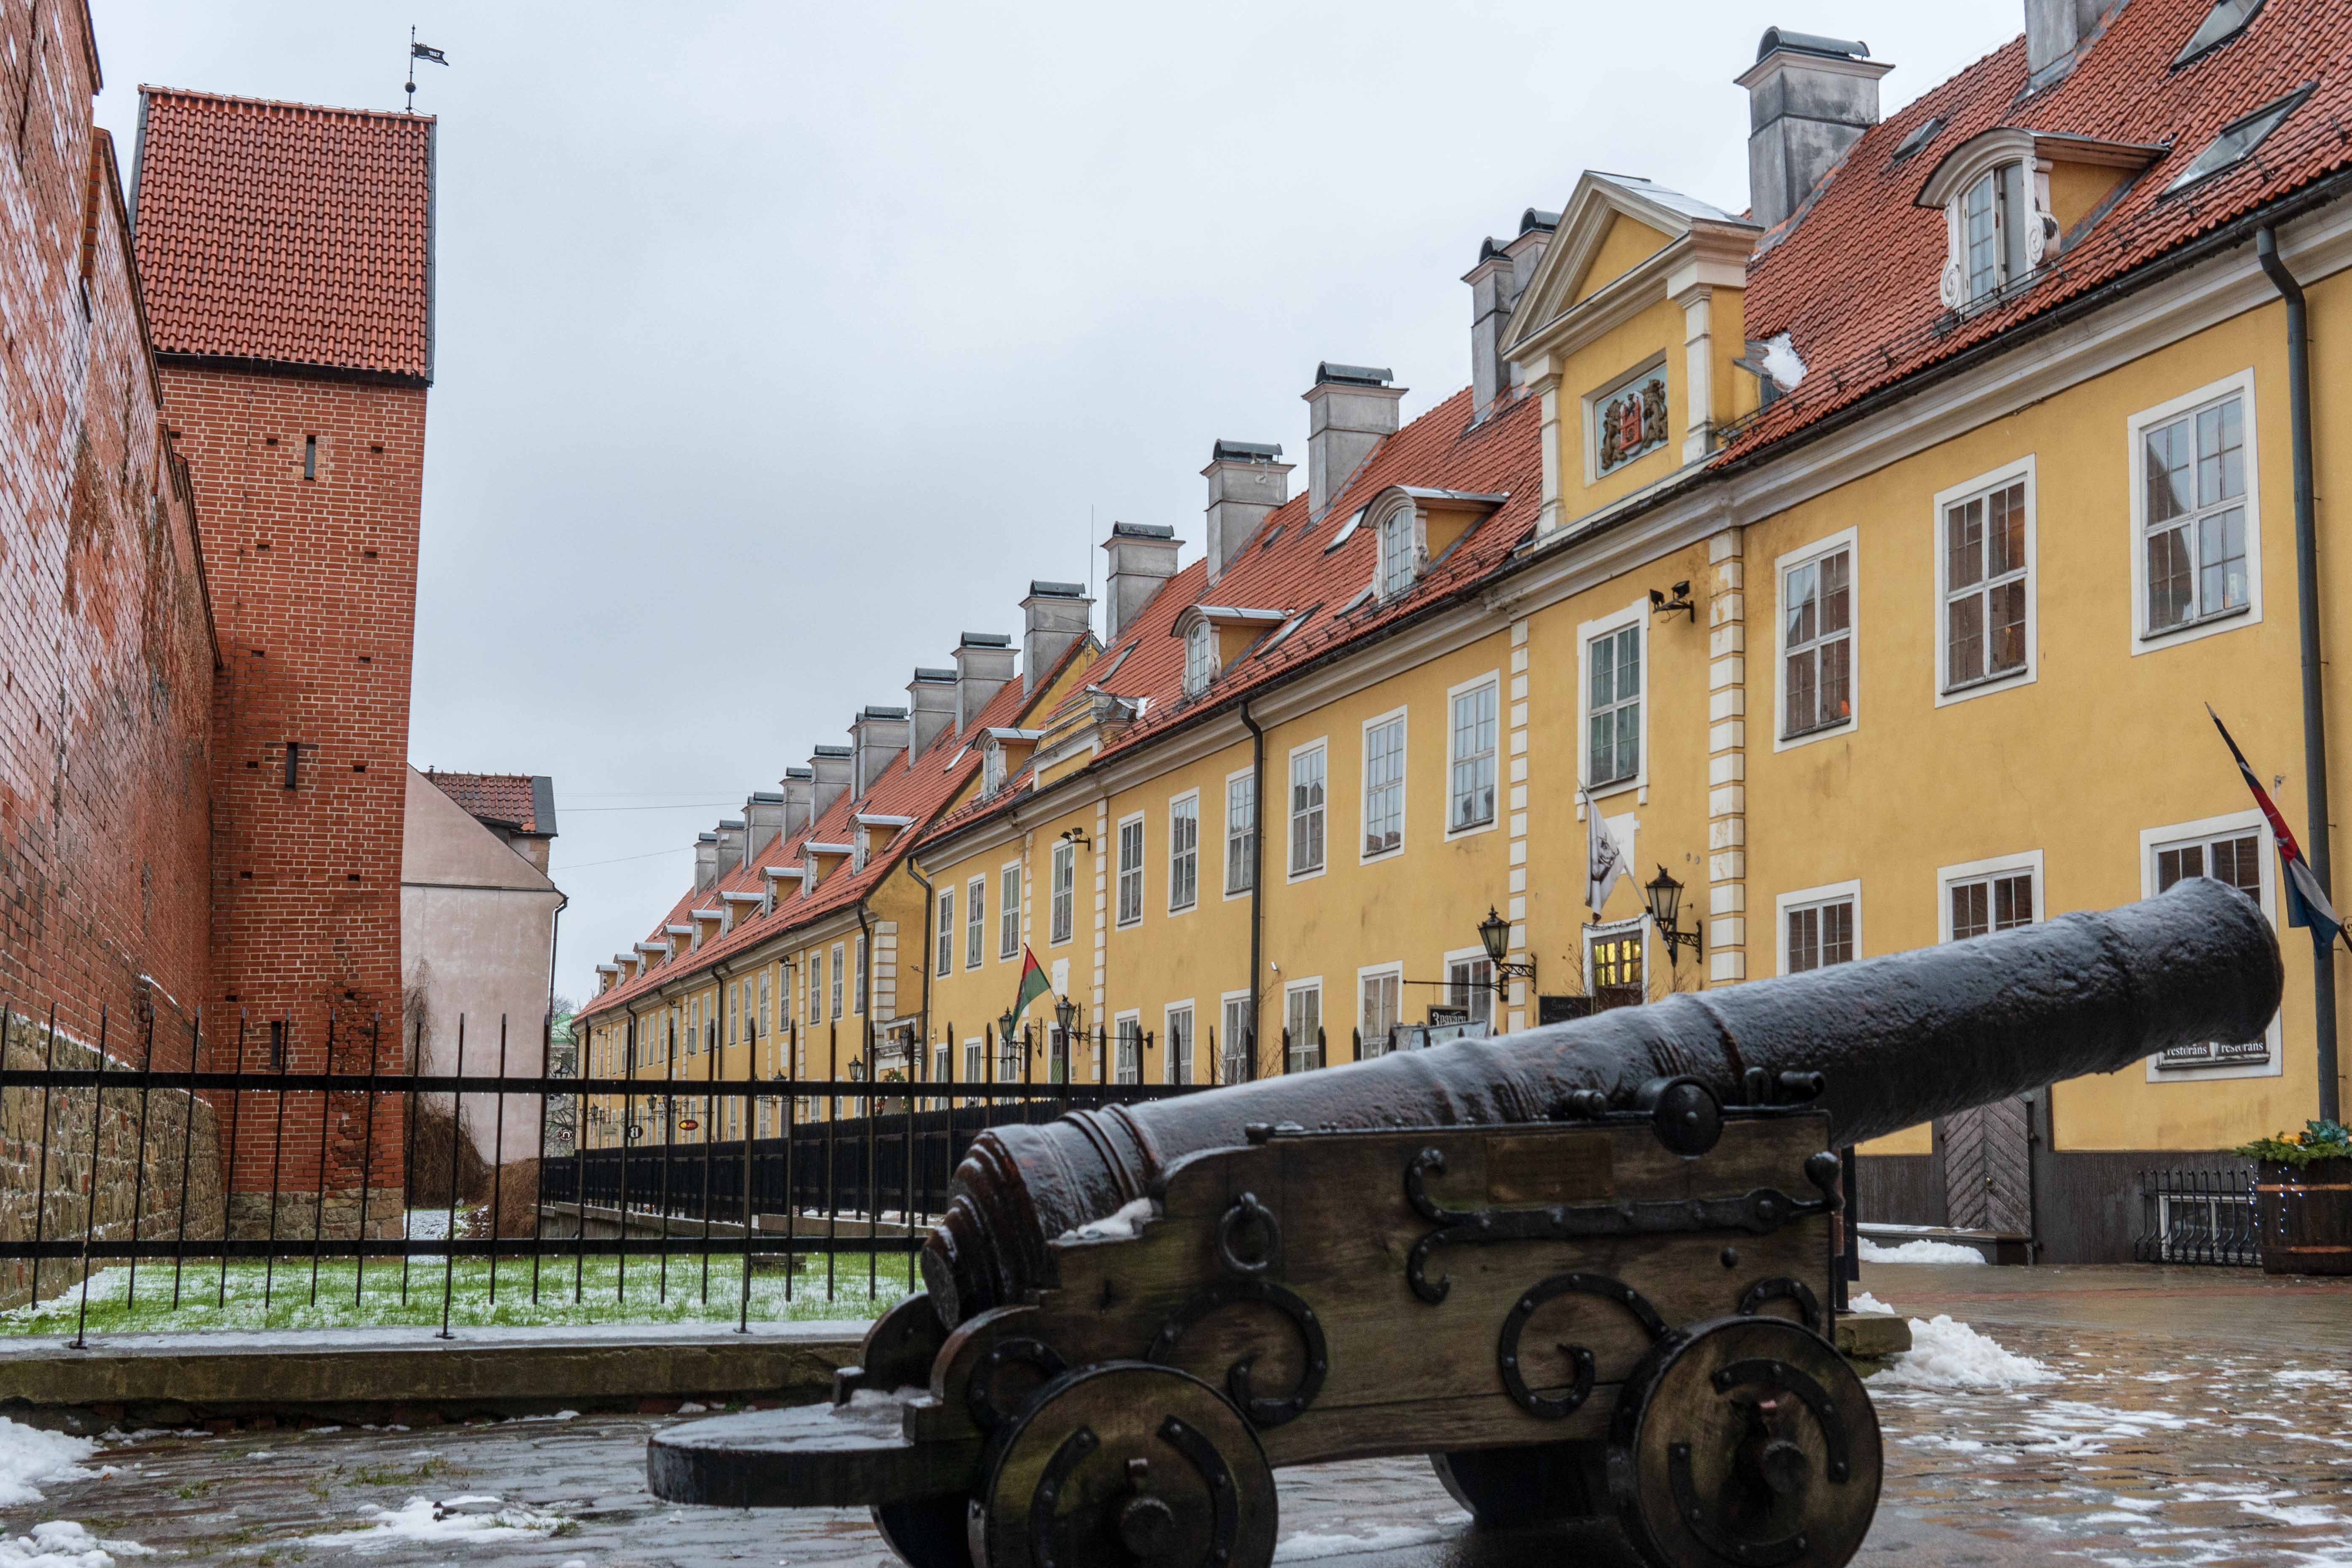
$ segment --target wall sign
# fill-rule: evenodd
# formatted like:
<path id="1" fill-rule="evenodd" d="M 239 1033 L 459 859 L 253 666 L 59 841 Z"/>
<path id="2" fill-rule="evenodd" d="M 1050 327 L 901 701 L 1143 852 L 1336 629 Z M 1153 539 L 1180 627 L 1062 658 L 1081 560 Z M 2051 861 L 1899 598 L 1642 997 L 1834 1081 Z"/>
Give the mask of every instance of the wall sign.
<path id="1" fill-rule="evenodd" d="M 2271 1050 L 2266 1039 L 2241 1043 L 2206 1042 L 2169 1047 L 2158 1055 L 2156 1064 L 2158 1071 L 2268 1065 Z"/>
<path id="2" fill-rule="evenodd" d="M 1662 447 L 1667 439 L 1666 383 L 1663 367 L 1643 373 L 1619 388 L 1594 400 L 1594 438 L 1598 473 L 1604 475 Z"/>

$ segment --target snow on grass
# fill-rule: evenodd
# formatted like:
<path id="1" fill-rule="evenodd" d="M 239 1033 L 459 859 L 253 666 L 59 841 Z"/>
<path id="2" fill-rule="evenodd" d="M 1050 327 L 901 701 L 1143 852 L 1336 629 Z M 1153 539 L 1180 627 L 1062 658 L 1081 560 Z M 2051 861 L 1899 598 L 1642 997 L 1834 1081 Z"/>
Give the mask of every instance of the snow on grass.
<path id="1" fill-rule="evenodd" d="M 306 1538 L 301 1544 L 316 1547 L 340 1546 L 368 1553 L 404 1542 L 436 1544 L 480 1544 L 551 1537 L 572 1523 L 565 1517 L 492 1496 L 462 1496 L 438 1500 L 414 1495 L 398 1510 L 367 1504 L 359 1528 Z"/>
<path id="2" fill-rule="evenodd" d="M 11 1537 L 0 1533 L 0 1568 L 115 1568 L 121 1560 L 153 1555 L 153 1550 L 132 1541 L 96 1539 L 80 1523 L 55 1519 L 35 1525 L 29 1536 Z"/>
<path id="3" fill-rule="evenodd" d="M 1981 1253 L 1969 1247 L 1922 1238 L 1911 1240 L 1891 1247 L 1874 1243 L 1868 1237 L 1860 1237 L 1858 1249 L 1860 1261 L 1881 1263 L 1909 1263 L 1983 1264 L 1986 1260 Z"/>
<path id="4" fill-rule="evenodd" d="M 0 1416 L 0 1507 L 14 1507 L 44 1500 L 38 1483 L 87 1477 L 90 1473 L 79 1468 L 79 1463 L 96 1451 L 98 1445 L 91 1439 L 42 1430 Z"/>
<path id="5" fill-rule="evenodd" d="M 2012 1353 L 1965 1323 L 1955 1321 L 1948 1314 L 1939 1314 L 1931 1320 L 1908 1319 L 1914 1346 L 1892 1358 L 1892 1365 L 1873 1381 L 1918 1388 L 1969 1391 L 2000 1390 L 2056 1380 L 2057 1374 L 2035 1359 Z"/>

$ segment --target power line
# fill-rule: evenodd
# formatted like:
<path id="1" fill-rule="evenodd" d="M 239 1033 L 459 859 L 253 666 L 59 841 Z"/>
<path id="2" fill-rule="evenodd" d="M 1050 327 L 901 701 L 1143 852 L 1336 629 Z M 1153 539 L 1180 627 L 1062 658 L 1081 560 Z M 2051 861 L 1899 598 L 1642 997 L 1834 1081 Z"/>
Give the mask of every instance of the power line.
<path id="1" fill-rule="evenodd" d="M 618 858 L 593 862 L 575 863 L 551 867 L 548 873 L 622 863 L 675 853 L 690 847 L 679 846 L 634 856 Z"/>

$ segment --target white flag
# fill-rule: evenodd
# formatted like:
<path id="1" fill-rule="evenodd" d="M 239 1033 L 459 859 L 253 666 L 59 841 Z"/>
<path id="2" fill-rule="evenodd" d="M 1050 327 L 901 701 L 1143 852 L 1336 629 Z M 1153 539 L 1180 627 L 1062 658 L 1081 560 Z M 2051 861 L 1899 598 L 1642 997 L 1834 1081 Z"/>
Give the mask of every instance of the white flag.
<path id="1" fill-rule="evenodd" d="M 1603 825 L 1600 812 L 1589 795 L 1579 789 L 1585 804 L 1588 820 L 1588 904 L 1597 918 L 1617 883 L 1631 878 L 1622 852 Z"/>

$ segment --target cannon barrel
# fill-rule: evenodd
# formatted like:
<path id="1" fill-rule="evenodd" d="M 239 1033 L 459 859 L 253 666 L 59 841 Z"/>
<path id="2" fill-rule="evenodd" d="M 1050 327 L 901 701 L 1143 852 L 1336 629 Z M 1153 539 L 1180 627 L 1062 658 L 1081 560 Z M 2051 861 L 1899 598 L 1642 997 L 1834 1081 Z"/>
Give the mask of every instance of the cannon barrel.
<path id="1" fill-rule="evenodd" d="M 1349 1128 L 1528 1122 L 1590 1113 L 1596 1090 L 1612 1109 L 1633 1109 L 1643 1086 L 1661 1078 L 1695 1077 L 1725 1103 L 1746 1102 L 1752 1071 L 1822 1073 L 1832 1142 L 1846 1145 L 2083 1074 L 2115 1070 L 2176 1044 L 2256 1037 L 2277 1009 L 2284 976 L 2274 933 L 2251 900 L 2219 881 L 2192 878 L 2154 900 L 1984 937 L 1619 1009 L 1490 1041 L 1466 1041 L 1308 1074 L 1279 1077 L 1135 1106 L 1072 1113 L 1049 1124 L 1006 1126 L 982 1134 L 957 1172 L 945 1216 L 925 1245 L 921 1268 L 934 1307 L 948 1326 L 1055 1282 L 1048 1240 L 1155 1192 L 1167 1171 L 1185 1155 L 1244 1142 L 1251 1123 Z"/>

